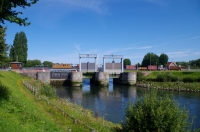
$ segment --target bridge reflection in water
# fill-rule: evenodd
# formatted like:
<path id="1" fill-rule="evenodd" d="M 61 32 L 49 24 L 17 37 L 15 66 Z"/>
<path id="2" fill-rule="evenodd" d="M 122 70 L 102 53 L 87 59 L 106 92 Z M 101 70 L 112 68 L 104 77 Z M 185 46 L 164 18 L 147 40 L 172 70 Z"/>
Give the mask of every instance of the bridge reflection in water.
<path id="1" fill-rule="evenodd" d="M 97 111 L 99 115 L 99 116 L 103 117 L 107 120 L 111 121 L 115 123 L 120 123 L 123 119 L 124 121 L 125 113 L 125 109 L 129 101 L 135 102 L 137 98 L 142 96 L 145 91 L 148 89 L 144 88 L 137 88 L 134 86 L 127 86 L 117 85 L 113 86 L 113 79 L 109 79 L 109 87 L 99 87 L 91 85 L 89 79 L 83 79 L 83 85 L 82 87 L 78 87 L 62 86 L 57 87 L 57 93 L 59 97 L 64 98 L 70 99 L 71 101 L 76 103 L 84 107 L 93 111 Z M 160 92 L 169 93 L 173 94 L 175 98 L 181 106 L 184 106 L 184 104 L 189 111 L 191 117 L 195 116 L 193 127 L 196 128 L 200 128 L 200 98 L 199 93 L 192 93 L 180 92 L 180 93 L 172 91 L 158 91 Z"/>

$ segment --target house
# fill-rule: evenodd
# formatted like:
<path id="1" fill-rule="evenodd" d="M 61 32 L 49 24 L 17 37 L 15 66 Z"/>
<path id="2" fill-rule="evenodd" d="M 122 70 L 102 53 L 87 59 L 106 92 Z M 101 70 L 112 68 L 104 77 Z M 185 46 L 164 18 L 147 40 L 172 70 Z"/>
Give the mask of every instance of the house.
<path id="1" fill-rule="evenodd" d="M 22 67 L 22 63 L 20 62 L 10 62 L 10 65 L 11 69 L 20 69 L 21 71 Z"/>
<path id="2" fill-rule="evenodd" d="M 168 70 L 181 70 L 181 67 L 177 66 L 178 65 L 174 62 L 168 62 L 167 65 L 166 65 Z"/>

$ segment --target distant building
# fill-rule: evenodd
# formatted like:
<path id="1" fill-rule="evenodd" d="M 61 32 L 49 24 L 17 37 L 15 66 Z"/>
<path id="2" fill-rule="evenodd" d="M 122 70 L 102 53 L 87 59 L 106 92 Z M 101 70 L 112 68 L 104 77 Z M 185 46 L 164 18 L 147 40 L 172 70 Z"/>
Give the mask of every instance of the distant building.
<path id="1" fill-rule="evenodd" d="M 22 67 L 22 63 L 20 62 L 10 62 L 10 65 L 11 69 L 20 69 L 21 71 Z"/>
<path id="2" fill-rule="evenodd" d="M 170 70 L 181 70 L 181 67 L 177 66 L 178 65 L 174 62 L 168 62 L 167 65 L 167 69 Z"/>

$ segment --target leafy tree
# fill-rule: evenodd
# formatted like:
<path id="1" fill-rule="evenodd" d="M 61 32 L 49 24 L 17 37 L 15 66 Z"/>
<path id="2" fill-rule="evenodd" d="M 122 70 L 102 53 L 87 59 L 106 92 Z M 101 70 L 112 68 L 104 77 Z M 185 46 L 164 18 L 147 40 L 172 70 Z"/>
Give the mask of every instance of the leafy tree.
<path id="1" fill-rule="evenodd" d="M 127 65 L 131 65 L 131 63 L 130 59 L 124 59 L 123 62 L 124 67 Z"/>
<path id="2" fill-rule="evenodd" d="M 24 13 L 17 11 L 15 10 L 20 8 L 19 7 L 23 8 L 28 7 L 29 7 L 37 2 L 39 0 L 1 0 L 0 3 L 0 23 L 4 24 L 5 19 L 6 20 L 11 22 L 16 23 L 20 25 L 24 25 L 25 26 L 30 25 L 30 22 L 27 22 L 27 18 L 21 18 L 17 15 L 22 14 Z"/>
<path id="3" fill-rule="evenodd" d="M 10 55 L 9 55 L 12 61 L 18 61 L 23 63 L 23 65 L 26 64 L 27 60 L 27 50 L 28 52 L 27 40 L 26 36 L 24 32 L 19 32 L 21 33 L 16 33 L 14 40 L 13 46 L 10 49 Z"/>
<path id="4" fill-rule="evenodd" d="M 28 60 L 25 66 L 28 67 L 33 67 L 37 65 L 41 65 L 41 61 L 37 59 L 33 60 Z"/>
<path id="5" fill-rule="evenodd" d="M 188 68 L 189 62 L 181 61 L 183 62 L 177 62 L 175 63 L 179 66 L 180 65 L 186 67 L 184 68 Z"/>
<path id="6" fill-rule="evenodd" d="M 191 68 L 195 68 L 195 69 L 200 67 L 200 58 L 196 60 L 193 60 L 189 61 L 189 63 L 191 66 Z"/>
<path id="7" fill-rule="evenodd" d="M 45 61 L 44 60 L 43 65 L 47 66 L 52 67 L 53 63 L 49 61 Z"/>
<path id="8" fill-rule="evenodd" d="M 157 55 L 153 53 L 147 53 L 144 57 L 142 61 L 142 66 L 147 67 L 149 65 L 156 65 L 157 63 L 158 61 L 159 63 L 159 59 L 158 55 Z"/>
<path id="9" fill-rule="evenodd" d="M 188 122 L 188 111 L 184 108 L 179 107 L 177 102 L 176 102 L 172 99 L 170 95 L 164 94 L 165 95 L 160 95 L 154 90 L 149 93 L 145 94 L 143 98 L 138 99 L 135 104 L 131 103 L 130 103 L 126 109 L 126 118 L 125 122 L 122 122 L 122 131 L 124 132 L 128 132 L 132 131 L 137 132 L 181 132 L 186 131 L 191 123 Z"/>
<path id="10" fill-rule="evenodd" d="M 8 28 L 4 28 L 0 27 L 0 62 L 1 66 L 8 62 L 8 59 L 7 52 L 9 48 L 9 45 L 5 43 L 6 40 L 5 39 L 6 33 L 5 33 L 7 29 Z"/>
<path id="11" fill-rule="evenodd" d="M 168 61 L 168 56 L 166 54 L 162 53 L 159 57 L 159 64 L 164 66 L 165 67 Z"/>

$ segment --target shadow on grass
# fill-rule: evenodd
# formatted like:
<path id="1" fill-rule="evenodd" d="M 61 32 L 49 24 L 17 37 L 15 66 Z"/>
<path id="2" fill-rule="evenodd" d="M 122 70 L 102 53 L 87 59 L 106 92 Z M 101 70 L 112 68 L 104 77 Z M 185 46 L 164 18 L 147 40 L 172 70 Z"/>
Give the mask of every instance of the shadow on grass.
<path id="1" fill-rule="evenodd" d="M 182 72 L 182 74 L 188 75 L 189 74 L 193 74 L 195 72 Z"/>
<path id="2" fill-rule="evenodd" d="M 4 77 L 4 76 L 0 74 L 0 77 Z"/>
<path id="3" fill-rule="evenodd" d="M 2 85 L 1 81 L 0 84 L 0 101 L 4 100 L 8 100 L 11 93 L 11 92 L 6 86 Z"/>

